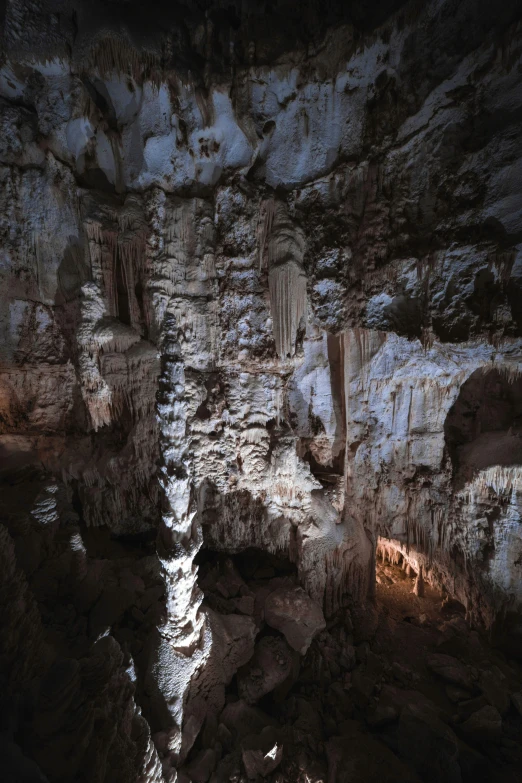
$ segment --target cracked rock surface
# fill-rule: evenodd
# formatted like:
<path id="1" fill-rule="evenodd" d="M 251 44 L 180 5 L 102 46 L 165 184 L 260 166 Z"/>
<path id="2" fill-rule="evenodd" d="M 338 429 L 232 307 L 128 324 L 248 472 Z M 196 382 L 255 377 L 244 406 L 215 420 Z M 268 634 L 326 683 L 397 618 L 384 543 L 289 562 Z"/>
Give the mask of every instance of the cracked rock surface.
<path id="1" fill-rule="evenodd" d="M 522 16 L 518 0 L 492 5 L 482 0 L 269 1 L 9 0 L 0 11 L 0 743 L 5 780 L 57 783 L 242 783 L 333 783 L 394 781 L 519 783 L 522 763 Z"/>

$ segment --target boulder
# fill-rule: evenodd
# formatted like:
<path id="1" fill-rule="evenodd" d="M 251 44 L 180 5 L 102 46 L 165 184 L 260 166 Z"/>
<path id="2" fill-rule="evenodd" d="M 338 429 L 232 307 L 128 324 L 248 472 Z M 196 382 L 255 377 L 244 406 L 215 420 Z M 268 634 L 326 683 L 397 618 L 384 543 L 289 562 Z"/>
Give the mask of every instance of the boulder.
<path id="1" fill-rule="evenodd" d="M 458 703 L 469 699 L 469 691 L 463 689 L 453 685 L 448 685 L 445 687 L 445 691 L 448 698 L 452 703 Z"/>
<path id="2" fill-rule="evenodd" d="M 476 783 L 483 780 L 487 781 L 494 780 L 493 775 L 493 771 L 490 766 L 490 761 L 483 755 L 460 739 L 459 742 L 459 758 L 463 783 Z"/>
<path id="3" fill-rule="evenodd" d="M 292 676 L 294 669 L 294 655 L 284 640 L 279 637 L 268 636 L 261 639 L 256 645 L 252 659 L 238 671 L 237 678 L 239 694 L 248 704 L 254 704 L 262 697 L 284 683 Z"/>
<path id="4" fill-rule="evenodd" d="M 480 695 L 480 696 L 462 701 L 458 704 L 459 712 L 463 720 L 466 719 L 474 713 L 481 709 L 489 704 L 488 700 L 486 699 L 484 695 Z"/>
<path id="5" fill-rule="evenodd" d="M 307 593 L 300 587 L 282 587 L 275 590 L 268 595 L 265 602 L 264 611 L 265 622 L 273 628 L 281 632 L 285 637 L 290 647 L 303 655 L 306 653 L 314 637 L 327 626 L 321 607 L 309 597 Z"/>
<path id="6" fill-rule="evenodd" d="M 389 684 L 384 684 L 381 689 L 380 694 L 379 703 L 385 705 L 391 706 L 400 714 L 404 707 L 412 705 L 416 708 L 440 717 L 440 711 L 434 703 L 422 693 L 416 690 L 406 689 Z"/>
<path id="7" fill-rule="evenodd" d="M 398 661 L 394 661 L 391 667 L 391 673 L 396 680 L 401 684 L 405 686 L 410 683 L 413 679 L 413 673 L 412 669 L 408 666 L 401 665 Z"/>
<path id="8" fill-rule="evenodd" d="M 239 595 L 240 591 L 246 589 L 246 584 L 235 567 L 231 559 L 227 558 L 221 565 L 221 572 L 217 578 L 215 584 L 216 590 L 225 598 L 231 598 Z"/>
<path id="9" fill-rule="evenodd" d="M 369 735 L 359 730 L 360 725 L 353 721 L 346 721 L 343 725 L 343 736 L 332 737 L 325 745 L 328 763 L 328 783 L 358 783 L 378 781 L 378 783 L 420 783 L 420 779 L 413 770 L 396 757 L 392 751 Z"/>
<path id="10" fill-rule="evenodd" d="M 514 707 L 520 716 L 522 716 L 522 691 L 520 691 L 515 693 L 511 694 L 511 700 Z"/>
<path id="11" fill-rule="evenodd" d="M 241 759 L 241 755 L 238 751 L 227 755 L 218 763 L 217 767 L 210 780 L 210 783 L 229 783 L 234 780 L 239 780 L 241 772 L 240 767 Z"/>
<path id="12" fill-rule="evenodd" d="M 355 667 L 357 663 L 356 650 L 354 646 L 347 643 L 342 647 L 341 654 L 339 657 L 339 665 L 344 669 L 348 671 L 352 671 Z"/>
<path id="13" fill-rule="evenodd" d="M 256 779 L 259 777 L 266 777 L 275 770 L 282 760 L 283 747 L 276 744 L 266 752 L 259 750 L 244 750 L 242 754 L 242 759 L 248 779 Z"/>
<path id="14" fill-rule="evenodd" d="M 242 744 L 242 759 L 248 779 L 256 779 L 259 777 L 265 777 L 272 773 L 281 762 L 283 754 L 283 748 L 278 738 L 277 733 L 272 727 L 265 727 L 259 734 L 247 736 Z"/>
<path id="15" fill-rule="evenodd" d="M 192 783 L 207 783 L 211 776 L 216 766 L 217 759 L 214 750 L 208 749 L 200 752 L 193 761 L 185 767 L 183 771 L 187 774 Z"/>
<path id="16" fill-rule="evenodd" d="M 250 595 L 243 595 L 236 599 L 235 600 L 235 606 L 238 612 L 248 615 L 254 615 L 255 602 L 254 597 Z"/>
<path id="17" fill-rule="evenodd" d="M 225 724 L 219 723 L 217 731 L 217 738 L 220 743 L 225 750 L 230 751 L 233 746 L 233 739 L 232 734 L 229 728 Z"/>
<path id="18" fill-rule="evenodd" d="M 369 701 L 374 691 L 376 683 L 374 679 L 368 676 L 359 668 L 352 673 L 352 685 L 351 692 L 356 706 L 361 707 L 365 707 Z"/>
<path id="19" fill-rule="evenodd" d="M 438 718 L 436 712 L 421 705 L 409 704 L 402 709 L 399 722 L 398 733 L 398 744 L 400 756 L 414 768 L 424 783 L 461 783 L 461 775 L 459 761 L 459 747 L 458 740 L 453 731 Z"/>
<path id="20" fill-rule="evenodd" d="M 240 741 L 247 736 L 251 734 L 259 734 L 267 726 L 276 726 L 275 720 L 256 707 L 251 706 L 241 699 L 227 704 L 220 716 L 220 726 L 218 729 L 218 738 L 222 741 L 221 736 L 225 728 L 229 732 L 234 742 Z"/>
<path id="21" fill-rule="evenodd" d="M 379 616 L 376 608 L 370 604 L 363 607 L 353 607 L 351 617 L 353 624 L 353 632 L 354 640 L 356 645 L 370 641 L 374 636 L 379 623 Z"/>
<path id="22" fill-rule="evenodd" d="M 505 678 L 502 677 L 500 673 L 492 670 L 485 670 L 480 673 L 479 684 L 484 696 L 490 705 L 495 707 L 502 716 L 508 711 L 510 704 L 510 697 Z"/>
<path id="23" fill-rule="evenodd" d="M 485 706 L 472 714 L 461 726 L 463 732 L 469 739 L 476 742 L 487 741 L 496 742 L 500 740 L 502 732 L 502 719 L 498 710 L 493 706 Z"/>
<path id="24" fill-rule="evenodd" d="M 323 722 L 322 717 L 318 709 L 311 704 L 308 700 L 300 696 L 295 696 L 288 700 L 287 704 L 292 706 L 296 719 L 293 727 L 294 733 L 303 736 L 312 737 L 323 740 Z"/>
<path id="25" fill-rule="evenodd" d="M 368 709 L 366 715 L 366 721 L 371 728 L 379 728 L 395 721 L 398 717 L 398 713 L 395 707 L 391 705 L 379 702 L 378 704 Z"/>
<path id="26" fill-rule="evenodd" d="M 468 668 L 457 659 L 448 655 L 435 653 L 428 656 L 426 663 L 428 668 L 441 678 L 448 682 L 470 691 L 473 689 L 473 681 Z"/>
<path id="27" fill-rule="evenodd" d="M 221 615 L 211 610 L 207 610 L 213 637 L 212 664 L 219 673 L 221 681 L 228 684 L 240 666 L 244 665 L 252 657 L 257 629 L 252 619 L 246 615 L 234 614 Z"/>

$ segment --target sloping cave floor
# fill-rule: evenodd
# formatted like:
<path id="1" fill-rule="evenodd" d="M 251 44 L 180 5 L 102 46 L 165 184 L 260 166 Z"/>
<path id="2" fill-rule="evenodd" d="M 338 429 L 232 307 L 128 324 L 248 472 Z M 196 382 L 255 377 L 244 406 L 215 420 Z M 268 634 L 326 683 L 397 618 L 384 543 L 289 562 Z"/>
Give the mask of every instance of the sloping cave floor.
<path id="1" fill-rule="evenodd" d="M 208 608 L 219 615 L 251 617 L 256 630 L 254 652 L 227 684 L 225 709 L 207 718 L 180 773 L 180 783 L 242 783 L 262 772 L 265 780 L 280 783 L 356 783 L 397 781 L 515 783 L 522 782 L 522 666 L 465 624 L 463 608 L 425 585 L 423 597 L 414 594 L 415 575 L 395 564 L 378 560 L 375 603 L 362 610 L 344 608 L 318 632 L 304 655 L 289 647 L 282 631 L 268 625 L 265 614 L 267 597 L 279 589 L 298 590 L 296 568 L 287 560 L 254 550 L 231 556 L 202 550 L 199 556 L 199 580 Z M 0 591 L 2 599 L 0 747 L 25 754 L 17 769 L 35 761 L 48 780 L 87 783 L 106 779 L 99 763 L 98 738 L 117 727 L 107 762 L 112 783 L 130 783 L 140 747 L 129 742 L 123 717 L 135 698 L 149 722 L 151 713 L 143 680 L 155 627 L 163 621 L 165 596 L 153 539 L 114 540 L 106 529 L 87 529 L 68 503 L 63 489 L 42 490 L 42 476 L 24 482 L 23 504 L 18 485 L 3 488 L 3 524 L 9 534 L 0 553 Z M 304 637 L 319 626 L 312 609 L 305 621 Z M 131 669 L 136 671 L 122 692 L 122 673 Z M 21 603 L 12 600 L 13 591 L 28 590 Z M 259 674 L 264 685 L 258 693 L 251 683 Z M 55 504 L 61 521 L 45 513 Z M 33 509 L 42 509 L 43 517 L 36 520 Z M 43 780 L 38 772 L 29 780 Z M 263 667 L 270 669 L 263 681 Z"/>
<path id="2" fill-rule="evenodd" d="M 258 757 L 258 772 L 273 783 L 391 783 L 396 781 L 521 783 L 522 779 L 522 666 L 490 645 L 488 639 L 469 629 L 464 618 L 464 608 L 425 583 L 421 597 L 414 593 L 416 576 L 407 565 L 377 561 L 375 605 L 361 611 L 343 609 L 317 634 L 304 657 L 295 656 L 293 668 L 285 680 L 259 699 L 246 698 L 241 684 L 250 665 L 241 668 L 227 688 L 225 710 L 205 724 L 180 775 L 181 783 L 234 781 L 241 783 L 256 776 L 247 770 L 245 750 L 262 747 L 265 754 L 277 745 L 283 756 L 275 769 L 267 773 Z M 233 558 L 203 553 L 199 580 L 206 594 L 206 605 L 223 612 L 251 611 L 259 629 L 256 645 L 269 634 L 285 644 L 281 635 L 263 622 L 262 600 L 270 590 L 297 582 L 295 572 L 289 563 L 259 552 Z"/>

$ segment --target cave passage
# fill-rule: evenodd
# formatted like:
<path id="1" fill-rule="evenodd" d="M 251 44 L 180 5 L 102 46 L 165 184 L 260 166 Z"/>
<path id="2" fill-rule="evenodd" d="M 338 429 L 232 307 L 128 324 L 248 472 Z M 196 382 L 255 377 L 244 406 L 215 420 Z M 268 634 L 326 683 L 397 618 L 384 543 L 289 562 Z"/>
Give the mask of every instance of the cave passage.
<path id="1" fill-rule="evenodd" d="M 458 397 L 449 412 L 444 425 L 446 444 L 453 468 L 454 479 L 460 486 L 472 479 L 477 472 L 493 465 L 505 466 L 522 464 L 522 378 L 518 376 L 511 376 L 496 369 L 488 370 L 479 369 L 470 376 L 461 387 Z"/>

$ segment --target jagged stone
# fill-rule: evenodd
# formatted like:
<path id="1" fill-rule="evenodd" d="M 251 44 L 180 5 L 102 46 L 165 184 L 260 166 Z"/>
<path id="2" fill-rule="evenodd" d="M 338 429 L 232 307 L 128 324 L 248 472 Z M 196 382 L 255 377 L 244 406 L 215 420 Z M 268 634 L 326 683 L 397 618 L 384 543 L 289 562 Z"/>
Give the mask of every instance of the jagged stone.
<path id="1" fill-rule="evenodd" d="M 230 783 L 231 780 L 239 780 L 241 772 L 241 753 L 239 752 L 227 754 L 219 763 L 216 770 L 210 779 L 212 783 Z"/>
<path id="2" fill-rule="evenodd" d="M 266 752 L 259 750 L 244 750 L 242 753 L 242 759 L 248 779 L 256 779 L 259 777 L 266 777 L 274 771 L 281 762 L 283 754 L 283 748 L 275 744 L 271 749 Z"/>
<path id="3" fill-rule="evenodd" d="M 455 658 L 451 656 L 437 653 L 429 655 L 426 660 L 427 667 L 438 676 L 446 681 L 470 691 L 473 689 L 473 681 L 468 668 Z"/>
<path id="4" fill-rule="evenodd" d="M 355 668 L 357 661 L 356 649 L 353 645 L 347 644 L 343 646 L 339 660 L 340 666 L 348 671 L 352 671 Z"/>
<path id="5" fill-rule="evenodd" d="M 379 728 L 395 721 L 398 717 L 398 713 L 394 706 L 379 703 L 374 707 L 366 711 L 366 721 L 371 728 Z"/>
<path id="6" fill-rule="evenodd" d="M 278 740 L 277 733 L 272 727 L 266 727 L 257 735 L 251 735 L 245 738 L 242 743 L 242 759 L 248 779 L 255 779 L 259 777 L 266 777 L 272 773 L 281 763 L 283 756 L 283 747 Z"/>
<path id="7" fill-rule="evenodd" d="M 263 638 L 256 644 L 253 657 L 246 666 L 239 670 L 237 677 L 240 696 L 249 704 L 254 704 L 263 696 L 285 683 L 292 674 L 294 669 L 294 658 L 291 650 L 282 638 L 268 636 Z"/>
<path id="8" fill-rule="evenodd" d="M 483 707 L 472 714 L 462 725 L 462 731 L 472 740 L 476 742 L 485 741 L 500 741 L 502 730 L 502 718 L 498 710 L 493 706 L 489 705 Z"/>
<path id="9" fill-rule="evenodd" d="M 264 611 L 265 622 L 282 633 L 291 647 L 302 655 L 306 653 L 314 637 L 327 626 L 320 606 L 309 598 L 303 588 L 295 587 L 293 588 L 279 588 L 270 593 L 265 600 Z"/>
<path id="10" fill-rule="evenodd" d="M 458 740 L 453 731 L 438 718 L 435 712 L 419 705 L 409 704 L 402 710 L 399 722 L 398 733 L 398 741 L 400 757 L 409 762 L 417 772 L 422 780 L 426 780 L 432 783 L 461 783 L 461 775 L 459 761 L 459 749 Z"/>
<path id="11" fill-rule="evenodd" d="M 522 691 L 511 694 L 511 700 L 513 705 L 520 716 L 522 716 Z"/>
<path id="12" fill-rule="evenodd" d="M 188 776 L 189 780 L 193 783 L 207 783 L 211 776 L 216 766 L 217 761 L 215 752 L 211 749 L 201 750 L 194 760 L 189 763 L 183 770 Z"/>
<path id="13" fill-rule="evenodd" d="M 376 684 L 375 680 L 367 675 L 359 668 L 352 673 L 352 690 L 354 699 L 358 706 L 363 707 L 366 705 L 374 692 Z"/>
<path id="14" fill-rule="evenodd" d="M 400 780 L 406 783 L 419 783 L 420 779 L 415 772 L 399 760 L 396 755 L 384 745 L 380 743 L 367 734 L 360 732 L 356 726 L 346 730 L 343 736 L 332 737 L 325 743 L 325 747 L 328 761 L 328 779 L 334 783 L 359 783 L 365 780 L 377 780 L 389 783 Z"/>
<path id="15" fill-rule="evenodd" d="M 445 690 L 446 694 L 451 702 L 454 703 L 463 702 L 469 700 L 470 693 L 468 691 L 453 685 L 446 685 Z"/>
<path id="16" fill-rule="evenodd" d="M 226 704 L 220 718 L 221 722 L 232 735 L 234 739 L 240 741 L 246 736 L 252 734 L 259 734 L 266 726 L 276 726 L 275 721 L 259 709 L 248 704 L 243 699 Z"/>
<path id="17" fill-rule="evenodd" d="M 488 703 L 496 708 L 502 716 L 506 713 L 510 705 L 510 696 L 509 691 L 504 681 L 506 679 L 501 677 L 499 672 L 488 670 L 483 670 L 480 674 L 479 681 L 479 685 Z"/>

